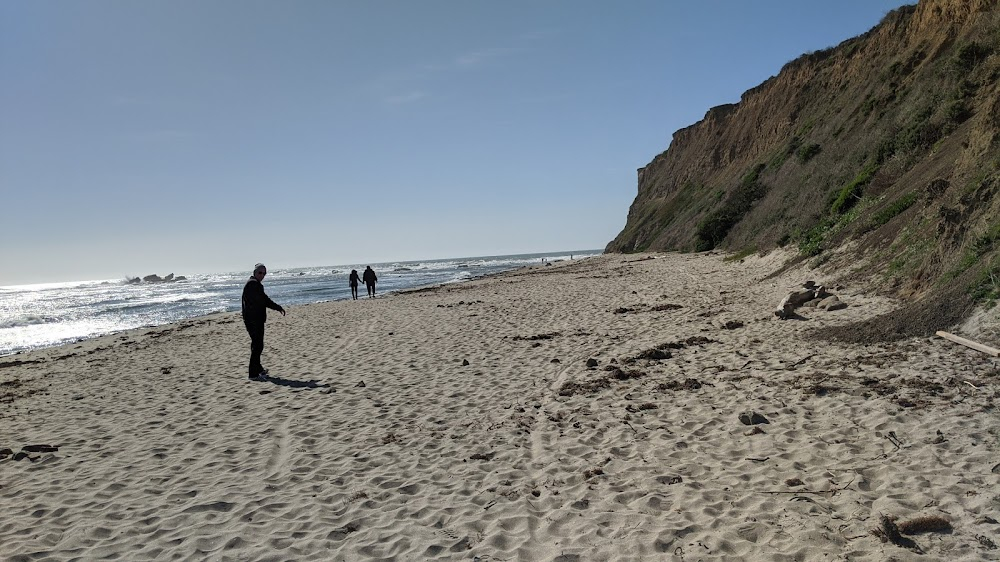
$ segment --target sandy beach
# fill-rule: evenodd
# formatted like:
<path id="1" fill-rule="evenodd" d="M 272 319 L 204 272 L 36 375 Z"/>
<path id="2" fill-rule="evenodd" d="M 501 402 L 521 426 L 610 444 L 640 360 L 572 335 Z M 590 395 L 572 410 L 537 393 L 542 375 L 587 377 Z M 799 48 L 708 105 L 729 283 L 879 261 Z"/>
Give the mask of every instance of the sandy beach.
<path id="1" fill-rule="evenodd" d="M 269 318 L 263 360 L 275 382 L 246 381 L 249 338 L 237 314 L 227 313 L 0 359 L 0 449 L 11 449 L 0 462 L 0 558 L 7 560 L 477 560 L 481 561 L 796 560 L 1000 560 L 1000 372 L 996 358 L 937 337 L 851 346 L 812 337 L 813 328 L 842 325 L 893 310 L 901 304 L 814 270 L 794 269 L 773 276 L 787 256 L 778 252 L 729 262 L 720 254 L 609 255 L 524 269 L 480 280 L 367 299 L 295 307 Z M 779 320 L 772 312 L 783 296 L 807 279 L 826 285 L 849 306 L 841 310 L 800 309 L 799 319 Z M 989 336 L 995 324 L 980 321 L 969 337 Z M 905 531 L 892 542 L 887 528 Z"/>

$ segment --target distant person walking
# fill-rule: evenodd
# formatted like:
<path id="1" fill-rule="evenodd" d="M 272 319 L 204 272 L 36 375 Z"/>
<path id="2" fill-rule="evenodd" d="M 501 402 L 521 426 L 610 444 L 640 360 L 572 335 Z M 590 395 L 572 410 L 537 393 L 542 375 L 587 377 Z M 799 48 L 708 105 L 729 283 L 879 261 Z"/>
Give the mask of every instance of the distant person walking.
<path id="1" fill-rule="evenodd" d="M 253 381 L 266 381 L 268 371 L 262 365 L 260 360 L 264 345 L 264 330 L 268 308 L 278 311 L 284 316 L 286 311 L 273 301 L 265 294 L 262 282 L 268 271 L 263 263 L 257 263 L 254 268 L 252 275 L 245 285 L 242 293 L 241 306 L 242 315 L 245 326 L 251 339 L 251 349 L 249 365 L 249 379 Z"/>
<path id="2" fill-rule="evenodd" d="M 375 288 L 377 280 L 377 276 L 370 266 L 367 266 L 363 274 L 363 279 L 365 284 L 367 288 L 369 298 L 374 298 L 375 294 Z"/>
<path id="3" fill-rule="evenodd" d="M 358 272 L 354 269 L 352 269 L 349 279 L 349 283 L 351 290 L 353 299 L 356 300 L 358 299 L 358 286 L 360 279 Z"/>

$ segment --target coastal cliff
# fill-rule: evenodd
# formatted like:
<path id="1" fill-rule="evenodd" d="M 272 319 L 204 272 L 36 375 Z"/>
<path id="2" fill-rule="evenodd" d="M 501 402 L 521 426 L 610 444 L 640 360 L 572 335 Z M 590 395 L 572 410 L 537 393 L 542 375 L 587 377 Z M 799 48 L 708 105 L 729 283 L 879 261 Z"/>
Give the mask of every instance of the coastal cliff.
<path id="1" fill-rule="evenodd" d="M 991 301 L 1000 296 L 1000 200 L 996 196 L 1000 183 L 1000 6 L 997 0 L 927 0 L 889 12 L 873 30 L 828 49 L 806 54 L 786 64 L 778 74 L 743 94 L 739 103 L 711 108 L 702 121 L 676 132 L 668 149 L 638 171 L 638 194 L 630 208 L 625 229 L 605 248 L 609 252 L 724 250 L 743 253 L 764 252 L 779 246 L 795 246 L 800 260 L 810 260 L 817 266 L 842 260 L 895 294 L 916 301 L 959 283 L 971 301 Z"/>

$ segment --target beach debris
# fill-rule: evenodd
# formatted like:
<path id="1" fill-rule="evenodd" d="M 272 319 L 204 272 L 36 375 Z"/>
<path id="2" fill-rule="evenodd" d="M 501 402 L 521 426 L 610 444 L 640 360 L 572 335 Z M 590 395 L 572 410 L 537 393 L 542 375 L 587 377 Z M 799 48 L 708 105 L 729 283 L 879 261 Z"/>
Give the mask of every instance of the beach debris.
<path id="1" fill-rule="evenodd" d="M 362 380 L 363 381 L 359 381 L 355 386 L 356 388 L 361 387 L 366 387 L 366 385 L 364 381 Z"/>
<path id="2" fill-rule="evenodd" d="M 595 476 L 603 475 L 604 473 L 603 469 L 599 467 L 594 468 L 585 470 L 584 473 L 584 478 L 589 479 Z"/>
<path id="3" fill-rule="evenodd" d="M 558 363 L 562 362 L 557 358 L 555 358 L 551 360 L 550 363 Z"/>
<path id="4" fill-rule="evenodd" d="M 493 459 L 496 455 L 496 451 L 492 451 L 487 453 L 475 453 L 470 456 L 470 460 L 480 460 L 489 461 Z"/>
<path id="5" fill-rule="evenodd" d="M 899 523 L 897 527 L 901 533 L 909 535 L 932 532 L 949 533 L 954 530 L 950 522 L 942 516 L 934 515 L 928 516 L 922 516 Z"/>
<path id="6" fill-rule="evenodd" d="M 635 356 L 635 359 L 646 359 L 655 361 L 660 360 L 668 359 L 672 357 L 672 353 L 660 347 L 648 349 Z"/>
<path id="7" fill-rule="evenodd" d="M 996 543 L 987 537 L 983 535 L 975 535 L 975 537 L 980 544 L 986 548 L 990 550 L 994 550 L 998 548 Z"/>
<path id="8" fill-rule="evenodd" d="M 45 444 L 38 444 L 36 445 L 26 445 L 22 447 L 21 451 L 14 453 L 13 449 L 7 448 L 0 449 L 0 460 L 10 457 L 15 461 L 26 459 L 33 462 L 40 457 L 35 456 L 31 456 L 31 453 L 49 453 L 58 451 L 59 447 Z"/>
<path id="9" fill-rule="evenodd" d="M 803 363 L 814 356 L 814 354 L 811 354 L 800 359 L 786 366 L 785 370 L 793 370 L 799 365 Z"/>
<path id="10" fill-rule="evenodd" d="M 803 481 L 801 479 L 797 478 L 788 478 L 790 479 L 786 479 L 785 484 L 790 487 L 794 487 L 801 486 L 805 485 Z"/>
<path id="11" fill-rule="evenodd" d="M 683 478 L 678 475 L 676 476 L 660 476 L 656 477 L 656 481 L 661 484 L 671 485 L 681 483 L 683 482 Z"/>
<path id="12" fill-rule="evenodd" d="M 645 376 L 646 372 L 631 370 L 627 371 L 615 366 L 610 365 L 605 367 L 604 371 L 610 372 L 613 379 L 622 381 L 639 378 Z"/>
<path id="13" fill-rule="evenodd" d="M 624 314 L 646 312 L 657 312 L 670 311 L 682 308 L 683 305 L 668 303 L 650 306 L 648 303 L 639 303 L 628 307 L 619 307 L 612 310 L 612 313 L 617 314 Z M 667 298 L 665 294 L 662 298 Z"/>
<path id="14" fill-rule="evenodd" d="M 561 335 L 559 332 L 551 332 L 549 333 L 545 333 L 529 336 L 514 336 L 512 339 L 515 341 L 523 340 L 525 341 L 548 340 Z"/>
<path id="15" fill-rule="evenodd" d="M 327 540 L 342 540 L 346 538 L 349 534 L 355 532 L 359 530 L 359 526 L 352 524 L 348 524 L 331 532 L 326 536 Z M 365 494 L 361 497 L 367 497 Z"/>
<path id="16" fill-rule="evenodd" d="M 830 311 L 840 310 L 848 307 L 847 305 L 840 300 L 836 295 L 831 295 L 819 301 L 815 306 L 820 309 Z"/>
<path id="17" fill-rule="evenodd" d="M 665 382 L 658 385 L 656 389 L 659 391 L 697 390 L 703 386 L 703 383 L 694 378 L 687 378 L 683 383 L 676 380 Z"/>
<path id="18" fill-rule="evenodd" d="M 804 389 L 806 394 L 810 394 L 819 397 L 825 396 L 839 389 L 839 387 L 832 386 L 821 382 L 816 382 Z"/>
<path id="19" fill-rule="evenodd" d="M 462 362 L 462 366 L 466 366 L 470 365 L 469 361 L 467 359 L 463 359 Z"/>
<path id="20" fill-rule="evenodd" d="M 770 424 L 769 420 L 761 414 L 754 411 L 747 411 L 739 413 L 738 417 L 739 421 L 745 425 Z"/>
<path id="21" fill-rule="evenodd" d="M 37 445 L 27 445 L 22 447 L 22 451 L 29 452 L 54 452 L 58 451 L 59 447 L 51 445 L 43 444 Z"/>
<path id="22" fill-rule="evenodd" d="M 628 412 L 635 413 L 641 411 L 654 409 L 658 409 L 658 406 L 656 404 L 647 402 L 636 406 L 629 404 L 625 408 Z"/>
<path id="23" fill-rule="evenodd" d="M 937 331 L 936 335 L 962 345 L 988 354 L 995 357 L 1000 356 L 1000 350 L 990 347 L 956 335 L 943 331 Z"/>
<path id="24" fill-rule="evenodd" d="M 760 434 L 764 434 L 765 432 L 763 429 L 758 426 L 755 426 L 750 429 L 744 432 L 745 437 L 746 436 L 751 436 Z"/>
<path id="25" fill-rule="evenodd" d="M 586 366 L 589 368 L 593 368 L 598 366 L 598 361 L 594 358 L 589 358 L 586 362 Z"/>
<path id="26" fill-rule="evenodd" d="M 773 313 L 780 319 L 787 319 L 793 317 L 795 309 L 801 306 L 813 307 L 829 311 L 842 309 L 848 307 L 837 296 L 829 293 L 825 287 L 817 284 L 813 281 L 805 281 L 801 288 L 792 291 L 784 297 Z"/>
<path id="27" fill-rule="evenodd" d="M 710 343 L 717 343 L 717 340 L 713 340 L 703 336 L 692 336 L 682 341 L 682 343 L 687 346 L 698 345 L 704 345 Z"/>
<path id="28" fill-rule="evenodd" d="M 935 532 L 950 533 L 953 529 L 949 521 L 939 516 L 924 516 L 896 525 L 897 517 L 881 514 L 878 520 L 878 525 L 871 533 L 885 542 L 890 542 L 918 553 L 924 552 L 917 543 L 902 534 L 913 534 L 925 532 Z"/>
<path id="29" fill-rule="evenodd" d="M 709 343 L 714 343 L 717 341 L 700 336 L 693 336 L 681 341 L 663 343 L 642 352 L 636 356 L 624 359 L 624 363 L 631 364 L 641 359 L 654 360 L 660 360 L 672 358 L 672 353 L 665 350 L 683 349 L 689 346 L 698 345 L 703 345 Z"/>
<path id="30" fill-rule="evenodd" d="M 5 362 L 0 362 L 0 368 L 11 367 L 28 364 L 40 363 L 44 361 L 40 360 L 17 360 Z"/>
<path id="31" fill-rule="evenodd" d="M 744 323 L 740 321 L 731 320 L 722 325 L 723 329 L 732 330 L 744 327 Z"/>
<path id="32" fill-rule="evenodd" d="M 894 445 L 896 450 L 900 449 L 903 445 L 902 440 L 898 437 L 894 431 L 890 431 L 883 437 L 889 440 L 892 445 Z"/>
<path id="33" fill-rule="evenodd" d="M 618 367 L 609 365 L 604 369 L 611 374 L 583 382 L 570 381 L 563 384 L 557 393 L 561 396 L 572 396 L 578 394 L 591 394 L 611 387 L 612 381 L 616 380 L 622 381 L 644 377 L 647 373 L 635 370 L 623 370 Z"/>

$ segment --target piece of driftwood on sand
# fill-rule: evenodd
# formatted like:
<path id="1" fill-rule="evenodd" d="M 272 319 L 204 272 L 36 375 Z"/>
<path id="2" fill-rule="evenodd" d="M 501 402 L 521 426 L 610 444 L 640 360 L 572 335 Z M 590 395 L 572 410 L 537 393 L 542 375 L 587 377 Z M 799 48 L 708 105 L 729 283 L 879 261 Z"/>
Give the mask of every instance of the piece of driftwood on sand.
<path id="1" fill-rule="evenodd" d="M 944 331 L 937 331 L 936 335 L 957 343 L 988 354 L 995 357 L 1000 356 L 1000 350 L 970 340 Z"/>

